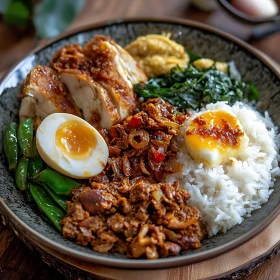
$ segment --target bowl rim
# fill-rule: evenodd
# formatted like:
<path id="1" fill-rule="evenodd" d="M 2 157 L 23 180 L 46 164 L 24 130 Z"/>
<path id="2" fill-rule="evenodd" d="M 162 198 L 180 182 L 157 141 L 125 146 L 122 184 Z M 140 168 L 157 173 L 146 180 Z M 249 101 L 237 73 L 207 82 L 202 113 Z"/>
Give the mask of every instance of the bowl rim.
<path id="1" fill-rule="evenodd" d="M 241 245 L 255 236 L 267 227 L 280 213 L 280 204 L 259 224 L 241 236 L 229 242 L 207 251 L 195 253 L 194 255 L 182 255 L 154 260 L 132 259 L 113 258 L 106 255 L 102 256 L 93 255 L 70 248 L 51 240 L 33 229 L 22 221 L 7 205 L 0 195 L 0 208 L 5 216 L 10 221 L 17 231 L 21 231 L 32 240 L 50 249 L 86 262 L 94 263 L 107 266 L 135 269 L 154 269 L 174 267 L 191 264 L 213 258 L 234 248 Z M 0 97 L 3 89 L 2 83 L 12 75 L 14 70 L 22 66 L 26 58 L 48 47 L 57 41 L 67 38 L 76 34 L 94 29 L 121 24 L 138 23 L 170 23 L 183 25 L 189 27 L 194 27 L 212 33 L 230 41 L 249 52 L 259 60 L 274 73 L 274 74 L 280 81 L 280 72 L 276 65 L 274 65 L 271 59 L 264 54 L 253 47 L 232 35 L 218 29 L 199 22 L 184 19 L 168 18 L 131 17 L 133 18 L 120 18 L 113 20 L 108 20 L 80 27 L 48 41 L 44 44 L 34 49 L 10 69 L 0 80 Z"/>

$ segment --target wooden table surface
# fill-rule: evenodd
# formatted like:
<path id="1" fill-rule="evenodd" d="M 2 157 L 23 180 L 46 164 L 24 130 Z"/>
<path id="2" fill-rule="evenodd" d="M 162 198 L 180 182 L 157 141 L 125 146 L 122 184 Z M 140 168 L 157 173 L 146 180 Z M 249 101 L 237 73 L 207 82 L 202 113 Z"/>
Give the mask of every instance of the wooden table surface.
<path id="1" fill-rule="evenodd" d="M 252 28 L 235 21 L 228 16 L 225 12 L 218 8 L 213 12 L 203 12 L 192 6 L 188 0 L 99 0 L 88 0 L 83 10 L 69 29 L 73 29 L 88 24 L 116 18 L 133 17 L 174 17 L 201 21 L 229 32 L 244 39 L 248 38 Z M 4 280 L 33 279 L 39 280 L 48 279 L 55 279 L 64 280 L 65 278 L 59 273 L 31 254 L 23 242 L 19 240 L 11 230 L 0 223 L 0 279 Z M 0 22 L 0 63 L 0 75 L 2 74 L 17 61 L 23 57 L 35 46 L 35 42 L 33 32 L 24 32 L 13 29 Z M 253 273 L 245 279 L 252 280 L 273 280 L 280 279 L 280 255 L 273 257 L 270 261 L 255 269 Z M 275 61 L 280 63 L 280 54 L 279 50 L 280 40 L 280 31 L 264 39 L 251 42 L 251 44 L 268 55 Z"/>

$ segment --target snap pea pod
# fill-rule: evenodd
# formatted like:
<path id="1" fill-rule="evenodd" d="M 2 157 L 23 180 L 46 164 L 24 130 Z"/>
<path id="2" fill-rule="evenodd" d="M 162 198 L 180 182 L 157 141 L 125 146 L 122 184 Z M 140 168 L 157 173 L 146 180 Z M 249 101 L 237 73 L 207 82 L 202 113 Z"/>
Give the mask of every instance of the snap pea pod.
<path id="1" fill-rule="evenodd" d="M 46 191 L 40 186 L 31 183 L 30 187 L 31 195 L 41 211 L 46 215 L 55 227 L 57 230 L 61 231 L 61 226 L 60 221 L 64 218 L 64 214 L 61 209 L 57 207 Z"/>
<path id="2" fill-rule="evenodd" d="M 26 199 L 28 203 L 31 203 L 33 200 L 30 190 L 30 185 L 28 182 L 27 187 L 27 188 L 24 193 Z"/>
<path id="3" fill-rule="evenodd" d="M 53 201 L 57 203 L 57 205 L 61 207 L 65 212 L 67 212 L 67 208 L 66 201 L 69 200 L 66 196 L 60 195 L 58 195 L 51 189 L 49 187 L 43 186 L 44 188 L 51 197 L 52 197 Z"/>
<path id="4" fill-rule="evenodd" d="M 32 178 L 41 172 L 44 168 L 44 162 L 37 151 L 35 138 L 33 139 L 32 148 L 32 157 L 29 162 L 29 178 Z"/>
<path id="5" fill-rule="evenodd" d="M 24 156 L 22 156 L 19 160 L 16 168 L 15 175 L 15 181 L 17 186 L 21 191 L 25 191 L 27 188 L 28 170 L 28 158 L 27 158 Z"/>
<path id="6" fill-rule="evenodd" d="M 30 157 L 32 156 L 32 151 L 33 133 L 33 126 L 32 119 L 30 118 L 28 119 L 26 119 L 20 123 L 18 131 L 18 139 L 19 145 L 22 151 L 25 156 Z"/>
<path id="7" fill-rule="evenodd" d="M 53 170 L 47 169 L 45 169 L 33 178 L 33 181 L 41 185 L 51 188 L 56 194 L 61 195 L 71 195 L 71 191 L 75 188 L 80 188 L 81 184 L 73 180 L 68 177 L 57 172 Z"/>
<path id="8" fill-rule="evenodd" d="M 17 129 L 17 125 L 14 121 L 13 123 L 9 124 L 6 128 L 3 135 L 3 141 L 4 153 L 7 159 L 8 159 L 9 169 L 10 170 L 15 170 L 17 165 L 18 157 L 18 148 Z"/>

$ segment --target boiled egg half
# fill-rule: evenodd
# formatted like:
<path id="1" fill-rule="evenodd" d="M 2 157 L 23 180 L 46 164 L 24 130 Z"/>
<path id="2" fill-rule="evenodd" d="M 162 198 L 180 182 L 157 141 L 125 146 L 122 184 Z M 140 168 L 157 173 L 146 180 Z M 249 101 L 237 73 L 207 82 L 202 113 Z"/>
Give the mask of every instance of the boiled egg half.
<path id="1" fill-rule="evenodd" d="M 248 145 L 249 140 L 236 116 L 235 115 L 224 110 L 214 110 L 195 114 L 188 120 L 186 129 L 184 135 L 185 144 L 190 154 L 196 162 L 202 163 L 206 166 L 211 168 L 227 162 L 232 157 L 237 158 Z"/>
<path id="2" fill-rule="evenodd" d="M 38 151 L 43 160 L 51 167 L 61 173 L 73 178 L 88 178 L 97 175 L 105 168 L 109 154 L 108 148 L 106 142 L 96 129 L 84 120 L 74 115 L 63 113 L 54 113 L 45 118 L 37 129 L 36 136 L 36 143 Z"/>

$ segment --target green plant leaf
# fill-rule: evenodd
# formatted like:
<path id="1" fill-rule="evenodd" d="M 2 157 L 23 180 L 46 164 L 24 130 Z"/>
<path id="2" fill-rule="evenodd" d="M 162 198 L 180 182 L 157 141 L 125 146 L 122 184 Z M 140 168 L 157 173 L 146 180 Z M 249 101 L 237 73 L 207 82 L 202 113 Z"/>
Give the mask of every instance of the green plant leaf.
<path id="1" fill-rule="evenodd" d="M 226 101 L 230 104 L 233 104 L 237 101 L 241 101 L 244 99 L 250 101 L 258 99 L 258 90 L 251 82 L 245 83 L 230 77 L 226 74 L 213 68 L 205 70 L 198 70 L 190 63 L 186 69 L 182 69 L 179 67 L 172 69 L 170 73 L 151 79 L 145 84 L 138 84 L 134 85 L 134 92 L 145 99 L 160 97 L 165 100 L 166 100 L 174 106 L 183 111 L 189 108 L 197 109 L 202 107 L 209 103 L 214 103 L 218 101 Z"/>
<path id="2" fill-rule="evenodd" d="M 0 3 L 0 13 L 3 14 L 5 13 L 9 6 L 12 0 L 1 0 Z"/>
<path id="3" fill-rule="evenodd" d="M 70 24 L 72 23 L 76 16 L 83 6 L 85 1 L 83 0 L 43 0 L 38 4 L 36 5 L 34 11 L 33 20 L 36 30 L 38 37 L 43 38 L 48 38 L 56 36 L 65 31 Z"/>
<path id="4" fill-rule="evenodd" d="M 9 4 L 9 5 L 4 13 L 3 20 L 6 23 L 12 25 L 22 26 L 26 26 L 28 24 L 30 17 L 30 11 L 23 1 L 11 1 Z"/>

